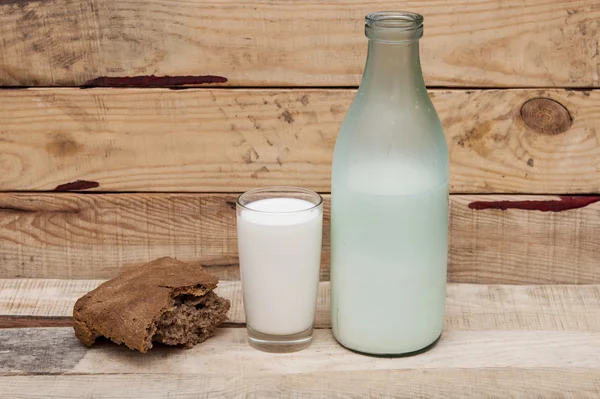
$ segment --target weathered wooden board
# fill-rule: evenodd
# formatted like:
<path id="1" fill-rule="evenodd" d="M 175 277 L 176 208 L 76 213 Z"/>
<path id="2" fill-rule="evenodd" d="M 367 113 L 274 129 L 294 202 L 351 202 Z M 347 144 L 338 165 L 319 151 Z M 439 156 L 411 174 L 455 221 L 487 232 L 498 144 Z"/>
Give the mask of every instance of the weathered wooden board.
<path id="1" fill-rule="evenodd" d="M 278 184 L 302 186 L 322 192 L 329 192 L 332 154 L 339 127 L 354 94 L 353 90 L 218 90 L 195 89 L 178 91 L 162 89 L 135 90 L 121 89 L 28 89 L 30 90 L 0 90 L 0 191 L 90 189 L 105 191 L 209 192 L 239 192 L 252 187 Z M 457 193 L 600 193 L 600 91 L 530 90 L 496 90 L 454 91 L 434 90 L 431 95 L 445 127 L 450 154 L 451 172 L 451 191 Z"/>
<path id="2" fill-rule="evenodd" d="M 583 208 L 568 210 L 571 206 L 578 206 L 593 201 L 600 201 L 600 197 L 560 197 L 532 196 L 451 196 L 450 207 L 450 237 L 449 268 L 451 281 L 475 283 L 481 282 L 507 284 L 584 284 L 600 282 L 600 242 L 597 238 L 600 228 L 600 203 L 596 202 Z"/>
<path id="3" fill-rule="evenodd" d="M 199 262 L 223 280 L 239 280 L 235 218 L 235 194 L 88 194 L 2 193 L 0 200 L 0 278 L 55 278 L 104 279 L 113 277 L 125 268 L 141 264 L 162 256 L 173 256 L 185 261 Z M 513 196 L 501 195 L 451 195 L 450 203 L 449 282 L 516 284 L 575 284 L 600 283 L 600 244 L 597 239 L 600 228 L 600 197 Z M 325 216 L 321 279 L 329 280 L 329 195 L 325 195 Z"/>
<path id="4" fill-rule="evenodd" d="M 0 376 L 0 393 L 7 398 L 41 398 L 54 397 L 63 399 L 80 398 L 159 398 L 186 399 L 192 397 L 201 399 L 218 397 L 226 399 L 243 397 L 256 398 L 325 398 L 341 399 L 386 398 L 459 399 L 470 397 L 485 399 L 498 398 L 567 398 L 596 399 L 600 393 L 600 373 L 595 369 L 579 369 L 566 366 L 562 368 L 520 368 L 454 369 L 450 368 L 399 370 L 360 370 L 337 372 L 322 371 L 297 374 L 225 375 L 176 375 L 172 374 L 82 375 Z"/>
<path id="5" fill-rule="evenodd" d="M 535 285 L 531 286 L 468 284 L 458 284 L 450 283 L 447 288 L 446 329 L 475 331 L 496 330 L 514 331 L 519 330 L 547 330 L 600 332 L 600 285 Z M 36 319 L 38 326 L 46 326 L 48 321 L 64 319 L 71 316 L 73 307 L 77 299 L 100 284 L 103 280 L 0 279 L 0 319 L 6 318 L 4 328 L 18 326 L 17 321 Z M 231 301 L 228 325 L 245 324 L 241 285 L 239 281 L 220 281 L 217 293 Z M 321 282 L 319 291 L 315 321 L 316 328 L 330 328 L 329 282 Z M 10 325 L 10 316 L 14 324 Z M 29 326 L 36 326 L 33 322 Z"/>
<path id="6" fill-rule="evenodd" d="M 446 330 L 434 350 L 409 358 L 379 358 L 360 355 L 343 348 L 335 340 L 330 329 L 315 329 L 311 347 L 296 353 L 275 355 L 258 351 L 247 344 L 247 331 L 243 328 L 219 328 L 215 336 L 190 350 L 165 347 L 157 347 L 145 355 L 109 342 L 102 342 L 90 350 L 76 339 L 72 328 L 34 328 L 30 329 L 0 329 L 0 373 L 5 375 L 31 373 L 42 374 L 136 374 L 140 373 L 155 374 L 169 373 L 178 375 L 193 374 L 238 376 L 245 375 L 310 373 L 331 371 L 432 369 L 445 368 L 455 369 L 508 368 L 548 368 L 593 369 L 600 373 L 600 332 L 552 331 L 468 331 Z"/>
<path id="7" fill-rule="evenodd" d="M 227 81 L 228 85 L 273 86 L 341 86 L 358 84 L 364 63 L 367 43 L 363 33 L 364 15 L 375 10 L 398 9 L 398 3 L 393 1 L 340 0 L 299 4 L 292 1 L 252 1 L 221 0 L 180 2 L 157 0 L 140 2 L 130 1 L 84 0 L 75 2 L 68 0 L 3 0 L 0 4 L 0 84 L 30 86 L 100 84 L 126 85 L 176 84 Z M 426 27 L 422 47 L 424 71 L 428 84 L 446 86 L 547 86 L 582 87 L 599 86 L 598 43 L 600 8 L 595 0 L 579 0 L 566 2 L 562 0 L 459 0 L 420 1 L 406 0 L 400 7 L 424 13 Z M 171 79 L 101 79 L 106 76 L 119 77 L 144 75 L 175 76 Z"/>

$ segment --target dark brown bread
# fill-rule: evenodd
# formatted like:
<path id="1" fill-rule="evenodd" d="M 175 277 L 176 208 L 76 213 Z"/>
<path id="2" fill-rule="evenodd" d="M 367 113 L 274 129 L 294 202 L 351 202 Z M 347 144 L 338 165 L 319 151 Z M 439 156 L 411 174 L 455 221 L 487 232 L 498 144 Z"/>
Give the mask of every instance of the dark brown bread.
<path id="1" fill-rule="evenodd" d="M 145 352 L 152 347 L 152 342 L 160 342 L 170 345 L 178 345 L 189 347 L 203 341 L 212 335 L 219 324 L 227 319 L 226 314 L 230 307 L 229 301 L 218 296 L 212 290 L 217 287 L 218 280 L 198 266 L 184 263 L 168 257 L 164 257 L 134 269 L 125 272 L 115 278 L 104 283 L 78 300 L 75 305 L 73 312 L 75 336 L 90 347 L 98 336 L 104 336 L 119 344 L 123 343 L 130 348 Z"/>

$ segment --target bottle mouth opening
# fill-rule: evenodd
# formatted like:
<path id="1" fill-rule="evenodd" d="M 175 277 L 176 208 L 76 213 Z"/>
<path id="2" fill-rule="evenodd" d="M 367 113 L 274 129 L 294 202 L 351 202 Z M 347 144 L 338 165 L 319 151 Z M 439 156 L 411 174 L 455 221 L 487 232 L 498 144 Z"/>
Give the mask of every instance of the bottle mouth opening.
<path id="1" fill-rule="evenodd" d="M 422 15 L 413 12 L 397 11 L 381 11 L 368 14 L 365 19 L 367 28 L 378 29 L 378 28 L 399 30 L 404 31 L 416 30 L 422 28 L 424 19 Z"/>

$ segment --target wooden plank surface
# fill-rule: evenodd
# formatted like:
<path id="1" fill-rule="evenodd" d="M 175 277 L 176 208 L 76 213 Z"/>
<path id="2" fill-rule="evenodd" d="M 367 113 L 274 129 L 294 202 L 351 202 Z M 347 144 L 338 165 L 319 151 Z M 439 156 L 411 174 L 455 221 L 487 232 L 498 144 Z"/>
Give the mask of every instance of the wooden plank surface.
<path id="1" fill-rule="evenodd" d="M 190 350 L 158 346 L 146 355 L 103 341 L 89 349 L 76 340 L 71 328 L 12 328 L 0 330 L 0 397 L 146 397 L 281 397 L 361 397 L 383 398 L 396 397 L 449 398 L 474 397 L 562 397 L 595 398 L 600 394 L 600 310 L 598 304 L 600 286 L 494 286 L 450 284 L 448 295 L 448 320 L 440 342 L 429 352 L 409 358 L 386 358 L 368 357 L 345 350 L 335 342 L 330 329 L 316 329 L 312 346 L 301 352 L 275 355 L 254 350 L 247 344 L 245 328 L 221 328 L 214 337 Z M 11 292 L 0 300 L 1 313 L 6 311 L 6 298 L 12 295 L 23 300 L 11 301 L 12 313 L 28 308 L 38 308 L 49 316 L 63 308 L 58 304 L 72 293 L 93 287 L 98 281 L 79 282 L 4 280 L 0 282 L 0 293 Z M 221 287 L 223 296 L 239 289 L 239 283 L 227 283 Z M 326 292 L 327 283 L 321 283 L 321 293 Z M 29 301 L 35 297 L 41 301 L 36 304 Z"/>
<path id="2" fill-rule="evenodd" d="M 447 288 L 446 329 L 477 331 L 496 330 L 500 331 L 531 330 L 588 331 L 593 332 L 600 332 L 600 285 L 536 285 L 530 286 L 467 284 L 458 284 L 450 283 Z M 41 326 L 45 325 L 42 318 L 52 319 L 70 317 L 76 300 L 99 285 L 104 280 L 8 279 L 0 279 L 0 319 L 4 316 L 27 318 L 35 317 Z M 245 324 L 241 285 L 239 281 L 221 281 L 217 290 L 218 294 L 230 300 L 229 325 Z M 320 282 L 315 323 L 316 328 L 330 328 L 329 282 Z"/>
<path id="3" fill-rule="evenodd" d="M 201 398 L 278 398 L 282 397 L 301 398 L 375 398 L 461 399 L 467 397 L 486 398 L 567 398 L 596 399 L 600 392 L 600 373 L 595 369 L 564 368 L 518 368 L 395 370 L 367 370 L 336 372 L 326 371 L 279 375 L 264 374 L 248 376 L 149 374 L 101 375 L 0 376 L 0 396 L 8 398 L 44 398 L 51 397 L 64 399 L 79 398 L 170 398 L 174 399 Z"/>
<path id="4" fill-rule="evenodd" d="M 5 375 L 40 374 L 164 374 L 242 375 L 314 373 L 331 371 L 433 369 L 540 368 L 593 369 L 600 373 L 600 332 L 552 331 L 470 331 L 446 330 L 434 349 L 418 356 L 403 358 L 385 358 L 369 357 L 352 352 L 338 345 L 329 329 L 314 329 L 313 341 L 310 347 L 300 352 L 276 355 L 258 351 L 247 344 L 247 331 L 243 328 L 219 328 L 215 336 L 190 350 L 157 346 L 145 355 L 107 341 L 89 349 L 76 339 L 72 328 L 0 329 L 0 373 Z"/>
<path id="5" fill-rule="evenodd" d="M 300 185 L 322 192 L 329 192 L 332 155 L 339 126 L 354 95 L 354 90 L 219 90 L 195 89 L 174 91 L 161 89 L 134 90 L 122 89 L 30 89 L 0 91 L 0 191 L 91 189 L 100 191 L 237 192 L 263 185 Z M 525 90 L 433 90 L 431 95 L 444 125 L 449 145 L 451 169 L 451 191 L 455 193 L 600 193 L 600 91 Z"/>
<path id="6" fill-rule="evenodd" d="M 367 42 L 363 34 L 364 15 L 371 11 L 399 8 L 397 2 L 389 1 L 340 0 L 302 4 L 286 0 L 243 2 L 233 0 L 177 1 L 158 0 L 139 2 L 131 1 L 85 0 L 13 1 L 0 1 L 0 84 L 32 86 L 97 84 L 108 83 L 104 76 L 118 77 L 147 75 L 176 76 L 170 82 L 191 82 L 214 81 L 200 75 L 215 75 L 230 85 L 339 86 L 358 85 L 364 63 Z M 600 8 L 595 0 L 564 1 L 560 0 L 459 0 L 420 1 L 407 0 L 399 7 L 423 13 L 425 17 L 425 36 L 422 42 L 422 55 L 425 75 L 428 85 L 455 86 L 528 86 L 597 87 L 599 83 L 598 43 Z M 111 84 L 153 84 L 153 79 L 114 79 Z"/>
<path id="7" fill-rule="evenodd" d="M 185 261 L 199 263 L 223 280 L 239 280 L 235 218 L 235 194 L 88 194 L 2 193 L 0 199 L 0 278 L 54 278 L 105 279 L 113 277 L 126 268 L 139 265 L 162 256 L 173 256 Z M 600 244 L 597 239 L 600 228 L 600 197 L 511 196 L 503 195 L 450 195 L 449 282 L 513 284 L 587 284 L 600 283 Z M 329 195 L 325 195 L 324 242 L 322 256 L 321 280 L 329 280 Z M 540 211 L 549 208 L 558 212 Z"/>

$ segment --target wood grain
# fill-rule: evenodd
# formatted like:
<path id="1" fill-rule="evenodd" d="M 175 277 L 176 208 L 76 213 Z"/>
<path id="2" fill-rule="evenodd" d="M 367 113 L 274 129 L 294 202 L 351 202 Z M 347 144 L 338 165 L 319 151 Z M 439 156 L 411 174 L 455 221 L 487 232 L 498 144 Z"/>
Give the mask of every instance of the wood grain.
<path id="1" fill-rule="evenodd" d="M 179 91 L 156 89 L 139 90 L 123 89 L 31 89 L 27 90 L 1 90 L 0 95 L 0 191 L 61 190 L 192 192 L 237 192 L 263 185 L 301 185 L 321 192 L 329 192 L 332 155 L 339 126 L 354 95 L 354 90 L 217 90 L 195 89 Z M 451 191 L 457 193 L 600 193 L 600 91 L 530 90 L 433 90 L 431 95 L 444 125 L 450 150 Z M 567 130 L 557 134 L 546 133 L 563 131 L 566 125 L 558 118 L 549 123 L 544 115 L 553 112 L 556 103 L 566 108 L 572 121 Z M 554 101 L 534 101 L 534 112 L 522 111 L 522 105 L 541 97 Z"/>
<path id="2" fill-rule="evenodd" d="M 17 1 L 0 1 L 0 85 L 81 85 L 87 82 L 106 82 L 105 76 L 118 77 L 152 75 L 175 77 L 174 82 L 222 82 L 225 77 L 231 86 L 335 86 L 358 85 L 368 45 L 363 32 L 365 14 L 374 10 L 398 9 L 398 3 L 390 1 L 339 0 L 301 4 L 284 0 L 254 1 L 215 0 L 198 2 L 81 0 Z M 599 87 L 598 40 L 600 10 L 595 0 L 564 1 L 560 0 L 476 0 L 443 0 L 427 2 L 408 0 L 400 7 L 424 13 L 426 27 L 422 47 L 424 71 L 428 85 L 453 86 L 528 86 Z M 113 84 L 152 84 L 156 79 L 147 78 L 138 79 L 114 79 Z"/>
<path id="3" fill-rule="evenodd" d="M 505 331 L 528 330 L 587 331 L 600 331 L 600 285 L 537 285 L 529 286 L 470 284 L 458 284 L 450 283 L 447 288 L 446 330 L 484 331 L 489 330 Z M 49 326 L 42 319 L 55 320 L 71 316 L 73 307 L 77 299 L 98 286 L 104 280 L 8 279 L 0 279 L 0 319 L 4 316 L 27 321 L 38 320 L 39 324 L 28 323 L 28 327 L 40 327 Z M 217 290 L 218 294 L 230 300 L 229 325 L 245 324 L 241 285 L 239 281 L 221 281 Z M 315 321 L 316 328 L 330 328 L 329 282 L 320 282 Z"/>
<path id="4" fill-rule="evenodd" d="M 227 399 L 243 397 L 258 398 L 277 398 L 281 397 L 304 398 L 369 398 L 373 399 L 405 398 L 458 399 L 469 397 L 486 399 L 499 398 L 597 398 L 600 393 L 600 373 L 594 369 L 563 368 L 519 368 L 396 370 L 375 371 L 365 370 L 334 372 L 321 371 L 298 374 L 252 375 L 168 375 L 140 374 L 116 375 L 59 375 L 37 376 L 0 376 L 0 392 L 7 398 L 45 398 L 49 396 L 59 398 L 100 398 L 129 397 L 186 399 L 192 397 L 205 399 L 216 397 Z"/>
<path id="5" fill-rule="evenodd" d="M 235 218 L 235 194 L 73 194 L 2 193 L 0 197 L 0 278 L 51 278 L 106 279 L 116 276 L 119 272 L 162 256 L 174 256 L 184 261 L 201 263 L 222 280 L 239 280 Z M 600 201 L 570 211 L 567 206 L 580 206 L 578 201 L 551 196 L 451 195 L 450 203 L 449 282 L 513 284 L 600 284 L 600 245 L 597 238 L 600 227 Z M 324 242 L 322 256 L 321 280 L 329 280 L 329 195 L 325 195 Z M 561 212 L 544 212 L 537 210 L 555 207 L 558 202 Z M 471 209 L 472 204 L 482 204 L 493 209 Z M 515 208 L 503 210 L 492 208 L 513 204 Z"/>
<path id="6" fill-rule="evenodd" d="M 537 368 L 593 369 L 600 373 L 600 332 L 550 331 L 466 331 L 446 330 L 434 350 L 409 358 L 386 358 L 368 357 L 349 351 L 338 344 L 329 329 L 314 329 L 313 341 L 310 347 L 300 352 L 277 355 L 260 352 L 248 345 L 246 329 L 240 328 L 219 328 L 215 336 L 190 350 L 157 346 L 145 355 L 107 341 L 100 342 L 90 350 L 75 338 L 72 328 L 36 328 L 32 329 L 0 329 L 0 373 L 5 375 L 34 373 L 41 374 L 59 373 L 64 374 L 160 374 L 167 373 L 179 375 L 194 374 L 240 376 L 364 370 L 388 370 L 433 369 Z"/>

